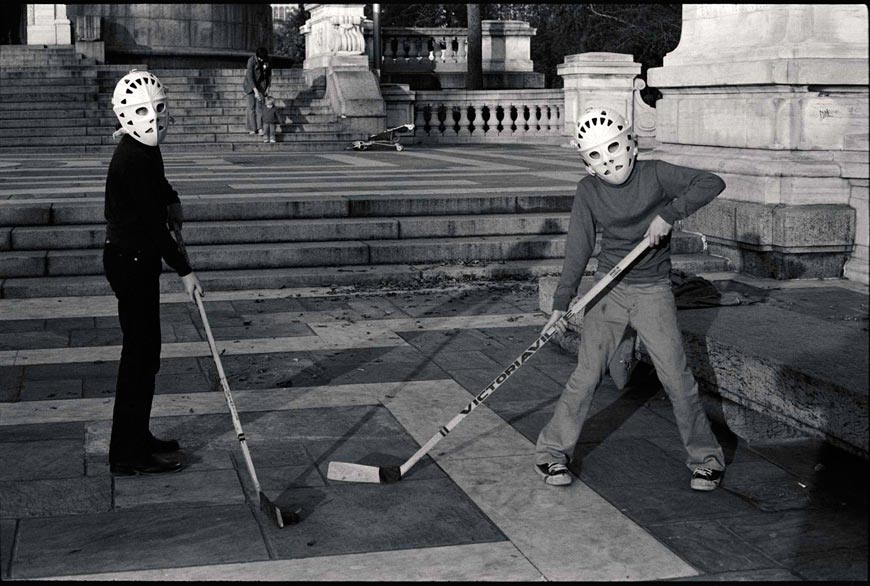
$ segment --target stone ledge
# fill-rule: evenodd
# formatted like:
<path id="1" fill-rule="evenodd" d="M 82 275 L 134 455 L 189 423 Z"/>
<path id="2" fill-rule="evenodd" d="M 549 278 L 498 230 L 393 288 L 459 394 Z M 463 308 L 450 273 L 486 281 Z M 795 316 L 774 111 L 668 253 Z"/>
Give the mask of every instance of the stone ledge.
<path id="1" fill-rule="evenodd" d="M 748 308 L 720 308 L 679 312 L 687 357 L 697 380 L 709 416 L 727 425 L 734 433 L 748 441 L 791 438 L 805 436 L 815 437 L 864 458 L 868 459 L 868 397 L 866 383 L 866 364 L 863 368 L 864 385 L 853 377 L 831 374 L 847 366 L 831 364 L 829 373 L 815 365 L 808 364 L 799 351 L 795 357 L 765 341 L 746 338 L 746 345 L 726 342 L 724 338 L 739 339 L 740 323 L 730 323 L 738 314 L 714 327 L 715 317 L 705 316 L 700 312 L 745 312 Z M 828 322 L 823 326 L 820 320 L 797 313 L 786 313 L 774 307 L 757 306 L 752 315 L 742 315 L 740 321 L 748 321 L 764 329 L 767 338 L 779 339 L 781 347 L 799 347 L 810 341 L 803 337 L 815 331 L 818 339 L 843 338 L 845 329 L 836 322 Z M 554 342 L 567 352 L 576 354 L 583 323 L 574 322 L 565 336 L 554 337 Z M 550 314 L 557 277 L 547 277 L 539 281 L 539 301 L 541 310 Z M 648 363 L 652 362 L 642 343 L 638 343 L 635 357 Z M 841 359 L 849 362 L 848 352 L 864 352 L 866 340 L 860 350 L 849 345 Z M 772 327 L 790 325 L 795 332 L 770 331 Z M 862 366 L 848 363 L 860 380 Z M 580 288 L 581 292 L 591 287 L 593 279 L 587 278 Z M 831 331 L 818 331 L 821 326 Z"/>

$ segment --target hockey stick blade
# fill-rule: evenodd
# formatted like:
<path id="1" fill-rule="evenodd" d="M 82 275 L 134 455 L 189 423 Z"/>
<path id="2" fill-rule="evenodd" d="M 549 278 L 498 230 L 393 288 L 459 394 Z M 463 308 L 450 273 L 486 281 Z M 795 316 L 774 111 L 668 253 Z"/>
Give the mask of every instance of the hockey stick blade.
<path id="1" fill-rule="evenodd" d="M 284 512 L 261 491 L 259 494 L 260 508 L 266 515 L 275 521 L 279 528 L 283 528 L 287 524 L 296 524 L 301 520 L 297 512 Z"/>
<path id="2" fill-rule="evenodd" d="M 327 478 L 333 480 L 352 482 L 383 483 L 391 483 L 401 481 L 402 475 L 399 466 L 389 466 L 381 467 L 334 461 L 329 463 Z"/>

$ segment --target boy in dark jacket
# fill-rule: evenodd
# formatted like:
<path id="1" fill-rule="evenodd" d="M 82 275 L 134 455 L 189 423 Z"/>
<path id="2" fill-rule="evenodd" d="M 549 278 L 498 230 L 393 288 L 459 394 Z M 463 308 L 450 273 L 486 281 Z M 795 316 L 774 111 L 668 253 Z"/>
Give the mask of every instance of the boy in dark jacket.
<path id="1" fill-rule="evenodd" d="M 103 260 L 106 276 L 118 301 L 118 314 L 123 336 L 123 342 L 116 389 L 109 456 L 111 473 L 120 475 L 157 474 L 179 470 L 182 464 L 169 454 L 180 449 L 177 441 L 156 439 L 149 431 L 149 420 L 160 356 L 161 344 L 159 304 L 159 277 L 162 270 L 161 258 L 167 262 L 182 279 L 186 291 L 193 301 L 195 292 L 203 292 L 199 281 L 172 238 L 167 227 L 169 216 L 180 225 L 182 218 L 178 195 L 165 178 L 162 156 L 158 145 L 165 137 L 169 123 L 168 104 L 164 87 L 150 72 L 134 70 L 119 81 L 113 95 L 113 107 L 124 134 L 113 155 L 108 171 L 105 196 L 106 238 Z"/>
<path id="2" fill-rule="evenodd" d="M 652 246 L 594 306 L 585 310 L 577 367 L 568 380 L 550 421 L 540 432 L 536 447 L 536 469 L 548 485 L 564 486 L 572 483 L 568 467 L 594 394 L 628 325 L 634 328 L 650 354 L 658 376 L 671 401 L 684 448 L 688 451 L 687 465 L 692 470 L 691 489 L 709 491 L 718 487 L 725 467 L 724 455 L 713 433 L 700 402 L 697 383 L 687 365 L 669 278 L 671 266 L 669 233 L 674 222 L 692 214 L 724 191 L 725 183 L 716 175 L 655 160 L 637 161 L 637 141 L 622 115 L 605 108 L 586 112 L 577 123 L 577 146 L 590 176 L 579 181 L 570 219 L 563 270 L 554 296 L 553 312 L 544 330 L 555 324 L 562 334 L 566 323 L 559 321 L 570 305 L 595 245 L 597 229 L 603 232 L 596 276 L 599 280 L 644 238 Z"/>

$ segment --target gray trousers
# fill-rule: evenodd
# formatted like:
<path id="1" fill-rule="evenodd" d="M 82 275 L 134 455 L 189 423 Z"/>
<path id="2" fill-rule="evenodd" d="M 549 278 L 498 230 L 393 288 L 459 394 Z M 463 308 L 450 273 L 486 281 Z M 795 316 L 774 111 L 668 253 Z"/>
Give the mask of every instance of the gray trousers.
<path id="1" fill-rule="evenodd" d="M 255 132 L 263 128 L 263 101 L 256 99 L 255 94 L 252 92 L 246 95 L 247 104 L 246 113 L 246 130 Z"/>
<path id="2" fill-rule="evenodd" d="M 536 447 L 536 462 L 540 464 L 556 462 L 567 463 L 574 451 L 595 392 L 607 370 L 608 362 L 622 339 L 627 326 L 634 327 L 651 357 L 659 379 L 672 404 L 682 442 L 688 453 L 687 466 L 692 469 L 702 466 L 718 470 L 725 470 L 724 455 L 713 433 L 700 401 L 697 382 L 688 367 L 676 314 L 676 305 L 668 279 L 656 283 L 635 285 L 619 283 L 603 296 L 584 316 L 581 340 L 578 352 L 578 367 L 571 375 L 557 404 L 552 418 L 539 434 Z"/>

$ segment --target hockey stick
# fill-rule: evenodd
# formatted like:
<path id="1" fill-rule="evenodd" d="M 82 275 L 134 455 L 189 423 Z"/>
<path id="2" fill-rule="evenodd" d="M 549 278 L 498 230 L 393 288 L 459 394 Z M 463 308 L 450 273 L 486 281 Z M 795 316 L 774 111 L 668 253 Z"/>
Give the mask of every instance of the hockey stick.
<path id="1" fill-rule="evenodd" d="M 562 318 L 549 328 L 460 412 L 404 463 L 400 466 L 384 466 L 380 467 L 334 461 L 329 464 L 327 478 L 342 481 L 378 483 L 390 483 L 400 481 L 417 462 L 425 455 L 444 437 L 449 433 L 473 410 L 494 392 L 553 336 L 557 330 L 557 324 L 570 319 L 584 308 L 649 247 L 648 239 L 644 238 L 626 257 L 615 266 L 579 300 L 572 305 Z"/>
<path id="2" fill-rule="evenodd" d="M 297 512 L 284 512 L 272 501 L 265 494 L 262 490 L 247 446 L 246 440 L 229 386 L 211 330 L 210 325 L 202 301 L 201 293 L 196 289 L 194 296 L 207 337 L 211 353 L 218 371 L 220 381 L 231 416 L 249 474 L 259 498 L 259 506 L 264 513 L 275 521 L 279 528 L 283 528 L 285 524 L 293 524 L 301 521 Z M 172 229 L 183 256 L 188 259 L 186 249 L 178 226 L 173 224 Z"/>

